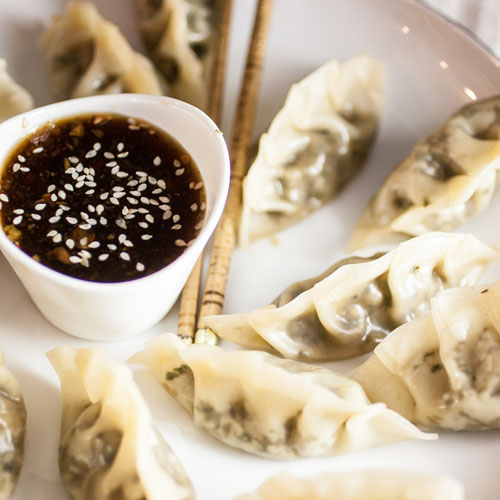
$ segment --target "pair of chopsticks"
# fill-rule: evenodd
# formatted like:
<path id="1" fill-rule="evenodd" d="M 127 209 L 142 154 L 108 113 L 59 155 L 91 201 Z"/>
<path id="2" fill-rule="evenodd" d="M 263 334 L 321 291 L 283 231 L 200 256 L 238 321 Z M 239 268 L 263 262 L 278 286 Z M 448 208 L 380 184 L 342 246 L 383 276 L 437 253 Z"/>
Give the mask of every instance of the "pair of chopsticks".
<path id="1" fill-rule="evenodd" d="M 236 241 L 236 233 L 241 205 L 242 182 L 246 172 L 251 135 L 254 122 L 269 22 L 270 22 L 273 0 L 258 0 L 251 40 L 248 50 L 246 63 L 236 111 L 230 148 L 231 168 L 231 179 L 227 201 L 223 214 L 214 234 L 206 280 L 198 317 L 198 301 L 202 274 L 203 254 L 198 260 L 182 292 L 178 326 L 178 335 L 187 342 L 216 344 L 217 340 L 216 334 L 204 326 L 203 316 L 218 314 L 222 312 L 231 257 Z M 221 0 L 221 8 L 219 24 L 218 44 L 209 97 L 208 113 L 216 123 L 220 121 L 232 6 L 232 0 Z"/>

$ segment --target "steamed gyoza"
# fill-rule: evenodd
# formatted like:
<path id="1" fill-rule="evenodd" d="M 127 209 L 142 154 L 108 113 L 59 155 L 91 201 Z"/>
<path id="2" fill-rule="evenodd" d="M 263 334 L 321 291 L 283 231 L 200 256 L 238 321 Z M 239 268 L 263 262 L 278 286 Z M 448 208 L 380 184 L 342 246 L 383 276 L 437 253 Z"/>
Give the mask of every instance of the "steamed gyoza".
<path id="1" fill-rule="evenodd" d="M 270 235 L 302 219 L 331 199 L 358 170 L 365 160 L 375 137 L 382 107 L 382 64 L 368 56 L 359 56 L 342 63 L 332 61 L 324 65 L 291 87 L 282 109 L 273 120 L 268 131 L 260 139 L 257 156 L 250 168 L 243 184 L 243 199 L 239 235 L 242 246 L 261 237 Z"/>
<path id="2" fill-rule="evenodd" d="M 463 224 L 484 210 L 490 201 L 495 187 L 496 172 L 500 167 L 500 95 L 483 100 L 475 101 L 462 108 L 438 130 L 416 145 L 407 158 L 398 164 L 366 207 L 353 232 L 350 243 L 351 250 L 391 240 L 397 235 L 414 236 L 430 231 L 451 230 Z"/>
<path id="3" fill-rule="evenodd" d="M 238 496 L 235 500 L 367 500 L 465 500 L 464 489 L 459 482 L 449 476 L 438 476 L 418 473 L 388 470 L 351 470 L 338 472 L 322 473 L 313 477 L 299 478 L 287 473 L 281 473 L 264 482 L 255 493 Z"/>
<path id="4" fill-rule="evenodd" d="M 354 377 L 363 385 L 371 401 L 381 401 L 417 424 L 426 428 L 446 428 L 454 430 L 500 428 L 500 317 L 498 305 L 500 301 L 500 281 L 492 285 L 449 289 L 436 296 L 431 303 L 431 311 L 428 315 L 402 326 L 393 332 L 377 347 L 373 356 L 355 372 Z"/>
<path id="5" fill-rule="evenodd" d="M 500 255 L 471 235 L 444 233 L 429 233 L 403 243 L 389 252 L 365 258 L 351 257 L 340 261 L 321 276 L 289 287 L 270 305 L 249 313 L 204 317 L 205 324 L 224 339 L 251 348 L 277 351 L 286 358 L 313 361 L 342 359 L 359 355 L 372 350 L 388 333 L 401 324 L 427 312 L 430 298 L 443 288 L 476 283 L 479 276 L 489 262 L 499 259 Z"/>
<path id="6" fill-rule="evenodd" d="M 248 452 L 272 458 L 291 458 L 332 455 L 351 452 L 386 443 L 409 439 L 429 439 L 435 436 L 422 433 L 397 414 L 386 409 L 385 405 L 371 405 L 358 383 L 326 369 L 276 357 L 266 353 L 253 351 L 226 351 L 216 346 L 196 344 L 188 346 L 171 333 L 151 338 L 145 350 L 135 355 L 130 361 L 143 364 L 151 370 L 165 389 L 188 411 L 196 425 L 224 443 Z"/>
<path id="7" fill-rule="evenodd" d="M 54 18 L 52 24 L 44 34 L 44 44 L 52 93 L 59 100 L 75 97 L 126 92 L 151 94 L 162 95 L 162 85 L 151 63 L 143 56 L 133 50 L 117 27 L 103 18 L 92 3 L 82 2 L 70 2 L 63 15 Z"/>
<path id="8" fill-rule="evenodd" d="M 22 464 L 24 452 L 24 442 L 26 423 L 26 409 L 19 385 L 13 375 L 3 364 L 3 353 L 0 349 L 0 500 L 9 500 L 17 482 L 20 472 Z"/>
<path id="9" fill-rule="evenodd" d="M 73 500 L 165 500 L 192 500 L 194 496 L 191 485 L 174 453 L 160 435 L 152 426 L 151 416 L 147 407 L 133 381 L 131 371 L 126 367 L 114 361 L 99 351 L 91 349 L 76 350 L 62 347 L 49 351 L 48 355 L 61 381 L 62 404 L 61 439 L 59 449 L 59 467 L 65 487 Z"/>
<path id="10" fill-rule="evenodd" d="M 4 59 L 0 59 L 0 122 L 18 114 L 32 109 L 34 104 L 32 96 L 23 88 L 16 83 L 10 76 L 7 71 L 7 64 Z"/>
<path id="11" fill-rule="evenodd" d="M 207 106 L 208 89 L 213 65 L 215 46 L 215 27 L 217 12 L 216 5 L 218 0 L 160 0 L 153 2 L 149 0 L 136 0 L 136 7 L 139 19 L 139 27 L 147 50 L 152 60 L 165 79 L 168 87 L 167 93 L 173 97 L 186 101 L 203 109 Z"/>

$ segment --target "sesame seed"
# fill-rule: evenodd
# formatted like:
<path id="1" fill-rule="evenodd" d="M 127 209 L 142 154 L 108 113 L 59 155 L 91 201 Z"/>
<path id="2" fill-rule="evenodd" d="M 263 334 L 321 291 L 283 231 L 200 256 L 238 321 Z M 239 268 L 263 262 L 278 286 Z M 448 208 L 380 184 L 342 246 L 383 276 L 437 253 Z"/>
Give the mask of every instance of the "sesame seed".
<path id="1" fill-rule="evenodd" d="M 206 203 L 204 202 L 202 202 L 200 206 L 200 207 L 201 210 L 205 210 L 206 206 Z"/>
<path id="2" fill-rule="evenodd" d="M 26 161 L 26 158 L 24 156 L 20 155 L 18 155 L 18 161 L 22 163 Z"/>
<path id="3" fill-rule="evenodd" d="M 88 259 L 92 257 L 92 254 L 86 250 L 81 250 L 79 253 L 81 256 Z"/>
<path id="4" fill-rule="evenodd" d="M 70 209 L 70 207 L 61 204 L 61 205 L 58 206 L 64 211 L 69 211 Z"/>
<path id="5" fill-rule="evenodd" d="M 69 162 L 73 164 L 75 164 L 79 163 L 79 159 L 77 157 L 73 156 L 72 156 L 68 158 Z"/>
<path id="6" fill-rule="evenodd" d="M 77 256 L 78 255 L 74 255 L 69 257 L 69 260 L 71 263 L 78 264 L 81 262 L 81 257 Z"/>
<path id="7" fill-rule="evenodd" d="M 169 201 L 171 200 L 167 197 L 164 196 L 159 198 L 160 202 L 167 203 L 171 202 Z"/>
<path id="8" fill-rule="evenodd" d="M 119 158 L 123 158 L 127 157 L 129 153 L 127 152 L 122 152 L 124 153 L 120 153 L 116 156 Z"/>
<path id="9" fill-rule="evenodd" d="M 145 222 L 141 221 L 142 222 L 138 222 L 138 225 L 142 228 L 148 228 L 149 226 L 149 224 Z"/>
<path id="10" fill-rule="evenodd" d="M 97 221 L 93 218 L 89 218 L 87 222 L 92 225 L 96 225 L 97 223 Z"/>
<path id="11" fill-rule="evenodd" d="M 119 205 L 120 204 L 119 200 L 112 196 L 109 201 L 113 204 L 115 205 Z"/>
<path id="12" fill-rule="evenodd" d="M 86 191 L 85 192 L 86 195 L 91 195 L 95 193 L 95 190 L 94 189 L 90 189 Z"/>
<path id="13" fill-rule="evenodd" d="M 22 209 L 17 209 L 13 210 L 13 213 L 16 214 L 23 214 L 24 212 L 24 210 Z"/>
<path id="14" fill-rule="evenodd" d="M 86 246 L 88 242 L 88 238 L 86 237 L 84 237 L 80 239 L 80 245 L 82 246 Z"/>
<path id="15" fill-rule="evenodd" d="M 91 224 L 87 223 L 83 224 L 80 224 L 79 227 L 84 230 L 88 230 L 92 228 Z"/>
<path id="16" fill-rule="evenodd" d="M 107 246 L 109 250 L 113 251 L 117 250 L 117 246 L 114 244 L 108 244 Z"/>
<path id="17" fill-rule="evenodd" d="M 104 217 L 100 217 L 99 222 L 102 225 L 107 225 L 108 222 L 106 218 Z"/>
<path id="18" fill-rule="evenodd" d="M 105 253 L 100 255 L 99 254 L 98 259 L 100 261 L 104 261 L 108 259 L 109 256 L 110 255 Z"/>
<path id="19" fill-rule="evenodd" d="M 160 210 L 165 211 L 169 210 L 171 209 L 170 205 L 166 204 L 162 205 L 160 205 L 159 208 Z"/>
<path id="20" fill-rule="evenodd" d="M 139 177 L 143 177 L 147 178 L 147 176 L 148 176 L 146 172 L 141 171 L 137 171 L 136 174 Z"/>
<path id="21" fill-rule="evenodd" d="M 98 185 L 93 181 L 86 181 L 85 184 L 88 187 L 95 187 Z"/>
<path id="22" fill-rule="evenodd" d="M 182 175 L 185 171 L 185 169 L 184 168 L 180 168 L 175 171 L 175 175 L 178 176 Z"/>
<path id="23" fill-rule="evenodd" d="M 138 212 L 143 214 L 148 213 L 149 213 L 149 210 L 145 208 L 141 207 L 142 208 L 137 209 Z"/>
<path id="24" fill-rule="evenodd" d="M 113 167 L 117 165 L 117 162 L 116 161 L 112 161 L 107 163 L 104 165 L 108 167 Z"/>
<path id="25" fill-rule="evenodd" d="M 190 207 L 193 212 L 197 211 L 198 207 L 197 203 L 193 203 Z"/>
<path id="26" fill-rule="evenodd" d="M 181 247 L 187 246 L 187 244 L 184 240 L 180 239 L 176 239 L 178 240 L 175 240 L 175 245 Z"/>
<path id="27" fill-rule="evenodd" d="M 162 189 L 158 188 L 154 190 L 153 189 L 152 194 L 160 194 L 162 191 Z"/>
<path id="28" fill-rule="evenodd" d="M 153 185 L 156 185 L 157 181 L 157 179 L 156 178 L 152 176 L 148 176 L 148 182 Z"/>
<path id="29" fill-rule="evenodd" d="M 82 258 L 80 264 L 85 267 L 89 267 L 89 263 L 87 258 L 83 257 Z"/>
<path id="30" fill-rule="evenodd" d="M 78 182 L 77 183 L 75 186 L 76 189 L 78 189 L 84 186 L 84 182 L 82 181 Z"/>
<path id="31" fill-rule="evenodd" d="M 133 213 L 129 213 L 123 217 L 127 220 L 135 218 L 135 215 Z"/>
<path id="32" fill-rule="evenodd" d="M 72 185 L 68 183 L 64 185 L 64 188 L 68 191 L 74 191 L 73 185 Z"/>
<path id="33" fill-rule="evenodd" d="M 138 181 L 134 179 L 127 182 L 127 186 L 132 187 L 136 186 L 138 183 Z"/>
<path id="34" fill-rule="evenodd" d="M 202 188 L 203 186 L 203 182 L 199 181 L 201 182 L 196 183 L 194 187 L 195 190 L 198 190 Z"/>
<path id="35" fill-rule="evenodd" d="M 52 239 L 53 242 L 56 243 L 60 243 L 62 240 L 62 235 L 59 233 L 57 233 Z"/>
<path id="36" fill-rule="evenodd" d="M 140 272 L 144 271 L 145 267 L 143 263 L 138 262 L 136 265 L 136 269 L 139 273 Z"/>
<path id="37" fill-rule="evenodd" d="M 93 242 L 89 243 L 88 247 L 93 249 L 96 248 L 100 247 L 100 242 L 98 241 L 91 241 Z"/>
<path id="38" fill-rule="evenodd" d="M 47 189 L 47 193 L 50 193 L 56 189 L 56 186 L 53 184 L 51 184 Z"/>
<path id="39" fill-rule="evenodd" d="M 115 192 L 114 194 L 114 198 L 118 199 L 126 195 L 126 193 L 124 192 Z"/>
<path id="40" fill-rule="evenodd" d="M 18 216 L 13 219 L 13 224 L 16 225 L 20 224 L 22 222 L 23 218 L 23 216 L 21 215 Z"/>
<path id="41" fill-rule="evenodd" d="M 119 235 L 118 240 L 120 244 L 124 244 L 122 243 L 127 239 L 125 233 L 124 235 L 123 233 Z"/>
<path id="42" fill-rule="evenodd" d="M 48 232 L 46 236 L 50 238 L 54 236 L 54 235 L 58 233 L 57 232 L 56 230 L 52 230 Z"/>
<path id="43" fill-rule="evenodd" d="M 148 198 L 144 196 L 140 198 L 141 203 L 146 204 L 146 205 L 149 204 L 149 198 Z"/>
<path id="44" fill-rule="evenodd" d="M 113 153 L 109 152 L 106 152 L 102 155 L 107 159 L 111 159 L 115 158 L 115 155 Z"/>
<path id="45" fill-rule="evenodd" d="M 95 157 L 97 154 L 98 153 L 94 150 L 91 150 L 86 153 L 85 158 L 88 159 Z"/>
<path id="46" fill-rule="evenodd" d="M 69 174 L 68 175 L 75 173 L 75 169 L 74 167 L 70 167 L 65 170 L 65 174 Z"/>
<path id="47" fill-rule="evenodd" d="M 180 216 L 177 214 L 176 213 L 173 217 L 173 222 L 175 223 L 179 221 L 180 220 Z"/>
<path id="48" fill-rule="evenodd" d="M 22 166 L 18 163 L 15 163 L 13 166 L 13 172 L 17 172 L 20 168 Z"/>
<path id="49" fill-rule="evenodd" d="M 131 204 L 133 205 L 137 205 L 139 202 L 135 198 L 127 197 L 127 201 Z"/>
<path id="50" fill-rule="evenodd" d="M 98 204 L 96 207 L 96 212 L 99 216 L 100 215 L 102 214 L 104 210 L 104 206 L 102 204 Z"/>
<path id="51" fill-rule="evenodd" d="M 134 246 L 132 242 L 129 240 L 125 240 L 123 244 L 127 247 L 132 247 Z"/>
<path id="52" fill-rule="evenodd" d="M 56 216 L 61 216 L 63 214 L 63 210 L 64 209 L 60 208 L 56 210 L 55 215 Z"/>
<path id="53" fill-rule="evenodd" d="M 174 167 L 181 167 L 181 162 L 179 160 L 175 159 L 173 162 Z"/>
<path id="54" fill-rule="evenodd" d="M 38 214 L 34 213 L 31 214 L 32 219 L 37 221 L 41 220 L 42 217 Z M 1 201 L 0 203 L 0 209 L 1 207 Z"/>
<path id="55" fill-rule="evenodd" d="M 86 175 L 84 174 L 80 175 L 79 175 L 76 180 L 80 182 L 81 181 L 85 181 L 86 179 Z"/>
<path id="56" fill-rule="evenodd" d="M 163 220 L 167 220 L 172 216 L 172 212 L 168 211 L 164 212 L 164 213 L 162 217 Z"/>
<path id="57" fill-rule="evenodd" d="M 130 261 L 130 257 L 128 253 L 126 252 L 121 252 L 119 255 L 119 256 L 122 260 L 129 261 Z"/>
<path id="58" fill-rule="evenodd" d="M 66 246 L 70 249 L 73 249 L 75 245 L 75 243 L 73 239 L 70 238 L 65 241 Z"/>
<path id="59" fill-rule="evenodd" d="M 21 167 L 20 170 L 22 172 L 27 173 L 25 172 L 30 172 L 30 169 L 27 167 Z"/>
<path id="60" fill-rule="evenodd" d="M 83 164 L 79 163 L 76 167 L 76 171 L 80 173 L 82 172 L 84 167 L 83 168 Z"/>
<path id="61" fill-rule="evenodd" d="M 153 237 L 153 236 L 149 234 L 145 234 L 141 236 L 141 239 L 146 241 L 152 239 Z"/>
<path id="62" fill-rule="evenodd" d="M 78 178 L 78 172 L 74 171 L 74 173 L 73 171 L 71 175 L 74 181 L 75 180 Z"/>
<path id="63" fill-rule="evenodd" d="M 130 195 L 135 196 L 141 196 L 141 192 L 139 191 L 133 190 L 135 191 L 131 191 L 130 194 Z"/>
<path id="64" fill-rule="evenodd" d="M 94 206 L 90 204 L 88 204 L 87 208 L 90 213 L 94 213 L 96 210 Z"/>
<path id="65" fill-rule="evenodd" d="M 102 147 L 100 143 L 98 142 L 93 145 L 93 149 L 96 151 L 99 151 L 101 148 Z"/>
<path id="66" fill-rule="evenodd" d="M 117 226 L 123 229 L 127 229 L 127 225 L 125 220 L 122 218 L 118 218 L 115 222 Z"/>
<path id="67" fill-rule="evenodd" d="M 124 216 L 128 214 L 129 212 L 129 211 L 128 207 L 124 206 L 122 209 L 122 215 L 124 215 Z"/>
<path id="68" fill-rule="evenodd" d="M 110 193 L 104 192 L 106 193 L 102 193 L 99 197 L 100 199 L 104 201 L 105 200 L 108 198 L 109 194 Z"/>
<path id="69" fill-rule="evenodd" d="M 35 148 L 32 152 L 32 153 L 37 154 L 41 153 L 42 151 L 43 153 L 44 148 L 42 147 L 39 147 Z"/>
<path id="70" fill-rule="evenodd" d="M 130 130 L 140 130 L 140 127 L 136 125 L 129 125 L 128 128 Z"/>
<path id="71" fill-rule="evenodd" d="M 90 217 L 89 216 L 88 214 L 84 212 L 80 212 L 80 217 L 83 219 L 81 220 L 86 220 Z"/>
<path id="72" fill-rule="evenodd" d="M 60 216 L 54 216 L 50 218 L 49 219 L 49 223 L 54 224 L 58 222 L 59 222 L 60 218 Z"/>
<path id="73" fill-rule="evenodd" d="M 156 200 L 152 198 L 150 198 L 149 201 L 151 205 L 153 205 L 158 206 L 159 204 L 160 203 Z"/>
<path id="74" fill-rule="evenodd" d="M 166 184 L 164 180 L 160 179 L 157 183 L 158 187 L 162 189 L 166 189 Z"/>
<path id="75" fill-rule="evenodd" d="M 147 222 L 154 223 L 154 218 L 151 214 L 147 214 L 145 217 L 145 219 Z"/>
<path id="76" fill-rule="evenodd" d="M 123 151 L 124 147 L 124 146 L 123 142 L 120 142 L 119 144 L 118 142 L 117 149 L 119 152 Z"/>
<path id="77" fill-rule="evenodd" d="M 175 224 L 170 228 L 173 230 L 179 230 L 183 227 L 179 224 Z"/>
<path id="78" fill-rule="evenodd" d="M 122 186 L 113 186 L 112 189 L 112 191 L 117 191 L 121 192 L 125 190 L 124 189 Z"/>
<path id="79" fill-rule="evenodd" d="M 195 229 L 198 230 L 202 228 L 203 226 L 203 221 L 200 221 L 199 223 L 195 225 Z"/>
<path id="80" fill-rule="evenodd" d="M 113 175 L 117 174 L 119 171 L 120 167 L 121 166 L 117 165 L 112 168 L 111 173 Z"/>
<path id="81" fill-rule="evenodd" d="M 153 161 L 154 166 L 158 166 L 161 165 L 161 161 L 162 162 L 160 157 L 158 156 L 156 156 Z"/>

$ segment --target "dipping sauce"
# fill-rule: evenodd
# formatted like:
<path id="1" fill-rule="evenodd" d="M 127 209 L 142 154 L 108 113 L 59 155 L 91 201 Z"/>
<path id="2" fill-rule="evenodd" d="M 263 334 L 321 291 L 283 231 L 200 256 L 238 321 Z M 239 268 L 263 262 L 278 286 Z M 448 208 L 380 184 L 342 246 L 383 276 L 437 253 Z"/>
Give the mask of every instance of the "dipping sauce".
<path id="1" fill-rule="evenodd" d="M 200 172 L 190 156 L 178 142 L 157 127 L 142 120 L 115 114 L 93 114 L 76 116 L 48 123 L 24 140 L 11 154 L 0 171 L 0 213 L 3 230 L 18 247 L 39 262 L 62 273 L 85 280 L 101 282 L 120 282 L 139 278 L 159 270 L 175 260 L 198 235 L 203 225 L 206 209 L 206 195 Z"/>

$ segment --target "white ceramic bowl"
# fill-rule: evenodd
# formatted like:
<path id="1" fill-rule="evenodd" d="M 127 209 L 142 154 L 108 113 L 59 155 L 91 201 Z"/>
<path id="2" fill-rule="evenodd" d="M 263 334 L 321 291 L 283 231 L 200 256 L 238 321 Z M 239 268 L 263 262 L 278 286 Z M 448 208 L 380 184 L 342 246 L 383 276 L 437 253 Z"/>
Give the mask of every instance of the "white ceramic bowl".
<path id="1" fill-rule="evenodd" d="M 199 235 L 183 254 L 166 267 L 148 276 L 130 281 L 115 283 L 100 283 L 80 280 L 53 270 L 37 262 L 18 248 L 0 230 L 0 249 L 10 263 L 40 311 L 53 325 L 72 335 L 89 340 L 114 340 L 143 332 L 156 323 L 169 311 L 177 298 L 196 260 L 207 243 L 222 213 L 228 191 L 230 170 L 229 156 L 223 136 L 213 121 L 199 109 L 180 101 L 165 97 L 130 94 L 122 94 L 75 99 L 39 108 L 15 117 L 0 124 L 0 165 L 4 164 L 9 153 L 22 139 L 50 120 L 86 113 L 113 112 L 146 120 L 170 134 L 189 152 L 200 171 L 206 188 L 207 204 L 205 223 Z"/>

